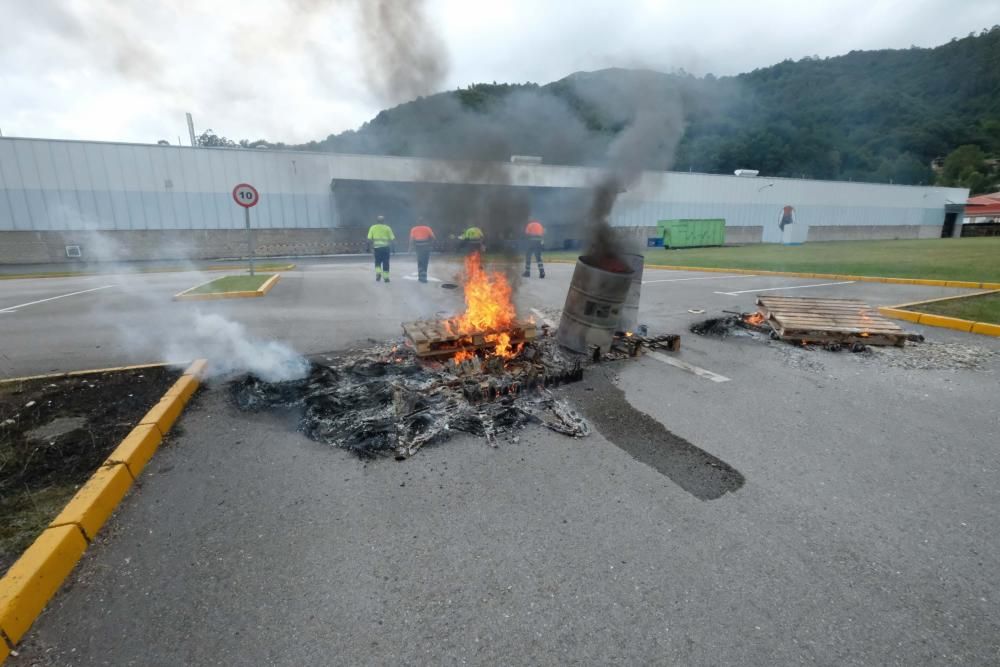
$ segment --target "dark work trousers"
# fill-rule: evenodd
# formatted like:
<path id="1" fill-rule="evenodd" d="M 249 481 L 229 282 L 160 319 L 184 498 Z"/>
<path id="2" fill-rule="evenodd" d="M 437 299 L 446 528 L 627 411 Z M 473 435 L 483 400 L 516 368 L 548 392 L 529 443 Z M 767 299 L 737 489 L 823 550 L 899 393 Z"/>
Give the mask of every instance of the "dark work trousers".
<path id="1" fill-rule="evenodd" d="M 531 264 L 531 258 L 533 254 L 536 259 L 538 269 L 540 273 L 544 272 L 544 267 L 541 254 L 543 247 L 543 243 L 542 239 L 534 239 L 530 238 L 526 241 L 525 264 L 525 271 L 529 273 Z"/>
<path id="2" fill-rule="evenodd" d="M 385 247 L 374 248 L 374 260 L 377 278 L 378 277 L 389 279 L 390 260 L 391 248 L 387 246 Z"/>
<path id="3" fill-rule="evenodd" d="M 414 247 L 417 259 L 418 277 L 420 281 L 426 282 L 429 259 L 432 246 L 431 242 L 414 242 Z"/>

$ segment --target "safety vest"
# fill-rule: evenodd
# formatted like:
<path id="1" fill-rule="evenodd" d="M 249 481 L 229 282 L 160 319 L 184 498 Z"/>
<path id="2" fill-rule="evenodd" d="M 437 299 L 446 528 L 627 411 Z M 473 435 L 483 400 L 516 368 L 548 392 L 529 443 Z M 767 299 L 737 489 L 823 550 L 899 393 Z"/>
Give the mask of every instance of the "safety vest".
<path id="1" fill-rule="evenodd" d="M 544 237 L 544 227 L 537 221 L 530 221 L 525 228 L 525 232 L 526 236 L 540 239 Z"/>
<path id="2" fill-rule="evenodd" d="M 389 246 L 395 239 L 393 231 L 387 224 L 377 223 L 370 227 L 367 238 L 372 242 L 373 247 L 380 248 Z"/>
<path id="3" fill-rule="evenodd" d="M 483 231 L 477 227 L 468 227 L 459 238 L 463 240 L 481 240 L 484 235 Z"/>
<path id="4" fill-rule="evenodd" d="M 435 239 L 433 231 L 429 226 L 423 225 L 419 225 L 411 228 L 410 233 L 410 239 L 415 242 L 420 243 L 424 243 L 429 242 Z"/>

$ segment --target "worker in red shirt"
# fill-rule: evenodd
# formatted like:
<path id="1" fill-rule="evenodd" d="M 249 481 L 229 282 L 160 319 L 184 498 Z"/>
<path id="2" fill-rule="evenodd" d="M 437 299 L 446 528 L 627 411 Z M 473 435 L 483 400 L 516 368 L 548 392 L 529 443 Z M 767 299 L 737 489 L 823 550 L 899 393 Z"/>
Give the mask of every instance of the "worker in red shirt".
<path id="1" fill-rule="evenodd" d="M 524 231 L 526 244 L 524 277 L 530 277 L 531 259 L 532 253 L 535 256 L 538 268 L 539 278 L 545 279 L 545 272 L 541 254 L 544 244 L 544 228 L 540 222 L 536 220 L 531 220 L 526 226 Z"/>
<path id="2" fill-rule="evenodd" d="M 429 261 L 429 257 L 435 238 L 433 231 L 429 226 L 424 225 L 422 219 L 418 219 L 418 224 L 410 229 L 410 251 L 416 251 L 417 256 L 418 278 L 419 282 L 427 283 L 427 272 Z"/>

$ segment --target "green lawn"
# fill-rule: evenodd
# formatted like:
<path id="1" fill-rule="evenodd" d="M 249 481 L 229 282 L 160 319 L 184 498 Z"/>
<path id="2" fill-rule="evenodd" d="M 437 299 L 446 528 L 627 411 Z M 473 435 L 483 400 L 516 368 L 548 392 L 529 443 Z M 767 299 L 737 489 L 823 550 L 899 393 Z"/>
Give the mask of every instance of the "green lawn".
<path id="1" fill-rule="evenodd" d="M 253 276 L 247 275 L 232 275 L 219 278 L 205 284 L 201 285 L 186 293 L 188 294 L 221 293 L 228 292 L 251 291 L 259 289 L 273 274 L 258 274 Z"/>
<path id="2" fill-rule="evenodd" d="M 922 312 L 993 324 L 1000 324 L 1000 292 L 995 292 L 987 295 L 963 297 L 924 304 L 917 304 L 904 309 Z"/>
<path id="3" fill-rule="evenodd" d="M 785 246 L 774 244 L 759 244 L 735 247 L 677 249 L 647 248 L 645 255 L 646 266 L 675 265 L 712 268 L 733 268 L 812 273 L 826 273 L 871 276 L 988 282 L 1000 282 L 1000 237 L 980 238 L 879 241 L 819 242 L 795 246 Z M 545 253 L 547 257 L 575 259 L 578 253 L 570 252 Z"/>

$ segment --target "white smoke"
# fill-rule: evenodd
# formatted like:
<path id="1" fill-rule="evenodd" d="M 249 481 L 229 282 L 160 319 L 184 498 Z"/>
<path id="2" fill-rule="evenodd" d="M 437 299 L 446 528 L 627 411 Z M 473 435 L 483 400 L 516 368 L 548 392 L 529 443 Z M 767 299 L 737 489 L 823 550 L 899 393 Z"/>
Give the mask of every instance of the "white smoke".
<path id="1" fill-rule="evenodd" d="M 195 311 L 185 318 L 183 324 L 165 340 L 165 360 L 169 363 L 182 363 L 195 358 L 207 358 L 210 362 L 210 371 L 212 375 L 249 372 L 268 382 L 286 381 L 305 377 L 309 368 L 309 363 L 288 345 L 275 341 L 266 341 L 253 337 L 242 324 L 228 319 L 217 313 L 206 313 Z"/>
<path id="2" fill-rule="evenodd" d="M 122 308 L 119 298 L 89 313 L 96 327 L 110 323 L 125 354 L 133 361 L 165 361 L 171 364 L 183 365 L 197 358 L 209 360 L 208 372 L 212 376 L 250 372 L 270 382 L 302 378 L 308 371 L 309 363 L 288 344 L 254 337 L 244 325 L 214 312 L 207 312 L 210 303 L 170 303 L 170 296 L 155 286 L 163 274 L 142 272 L 139 265 L 130 262 L 130 250 L 110 233 L 101 231 L 101 222 L 68 207 L 61 207 L 57 213 L 62 227 L 80 231 L 63 233 L 69 238 L 80 239 L 87 260 L 102 263 L 118 277 L 114 292 L 126 296 L 132 307 Z M 175 259 L 168 262 L 172 268 L 190 273 L 190 287 L 220 277 L 225 273 L 209 274 L 202 272 L 188 259 Z M 190 246 L 177 238 L 170 246 L 170 256 L 190 257 Z"/>

